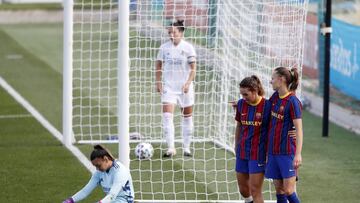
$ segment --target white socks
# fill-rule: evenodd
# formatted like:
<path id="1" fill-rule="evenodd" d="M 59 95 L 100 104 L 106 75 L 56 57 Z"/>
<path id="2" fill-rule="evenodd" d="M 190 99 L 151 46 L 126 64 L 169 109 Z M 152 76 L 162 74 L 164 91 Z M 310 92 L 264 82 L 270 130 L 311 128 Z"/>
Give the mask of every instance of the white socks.
<path id="1" fill-rule="evenodd" d="M 188 117 L 183 117 L 182 120 L 182 127 L 183 145 L 184 151 L 190 153 L 190 148 L 191 140 L 193 132 L 193 121 L 192 116 Z"/>
<path id="2" fill-rule="evenodd" d="M 164 135 L 169 149 L 175 149 L 174 136 L 174 131 L 173 114 L 168 112 L 164 112 L 166 113 L 163 113 L 163 120 L 162 120 Z M 190 153 L 190 148 L 191 140 L 193 132 L 193 121 L 192 116 L 188 117 L 183 117 L 182 120 L 182 127 L 183 145 L 184 151 Z"/>
<path id="3" fill-rule="evenodd" d="M 163 125 L 164 135 L 169 149 L 175 149 L 174 138 L 174 131 L 173 114 L 171 113 L 166 112 L 164 113 L 163 114 Z"/>
<path id="4" fill-rule="evenodd" d="M 245 198 L 244 196 L 244 199 L 245 203 L 249 203 L 253 201 L 253 200 L 252 196 L 247 197 Z"/>

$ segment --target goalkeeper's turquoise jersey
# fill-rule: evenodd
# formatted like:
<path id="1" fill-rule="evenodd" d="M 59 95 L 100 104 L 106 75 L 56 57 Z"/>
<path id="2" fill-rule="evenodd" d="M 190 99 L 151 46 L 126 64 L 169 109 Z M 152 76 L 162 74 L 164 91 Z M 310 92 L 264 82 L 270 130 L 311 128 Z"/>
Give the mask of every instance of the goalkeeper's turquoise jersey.
<path id="1" fill-rule="evenodd" d="M 77 202 L 87 197 L 98 185 L 101 186 L 106 195 L 101 201 L 103 203 L 124 203 L 122 202 L 132 203 L 134 200 L 134 192 L 131 175 L 128 169 L 122 164 L 118 161 L 114 160 L 112 166 L 108 171 L 102 172 L 97 170 L 92 176 L 90 180 L 86 186 L 85 186 L 78 192 L 74 195 L 72 197 L 75 202 Z"/>

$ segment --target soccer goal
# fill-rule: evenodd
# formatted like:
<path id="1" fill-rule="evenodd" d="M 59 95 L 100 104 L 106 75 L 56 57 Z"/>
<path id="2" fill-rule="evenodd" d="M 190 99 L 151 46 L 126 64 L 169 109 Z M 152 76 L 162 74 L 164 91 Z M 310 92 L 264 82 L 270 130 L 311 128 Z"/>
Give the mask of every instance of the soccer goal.
<path id="1" fill-rule="evenodd" d="M 225 201 L 241 201 L 236 182 L 234 148 L 235 112 L 229 103 L 240 98 L 238 82 L 244 77 L 256 74 L 261 79 L 268 97 L 272 92 L 269 82 L 271 78 L 272 69 L 278 66 L 297 67 L 301 73 L 306 16 L 308 0 L 132 0 L 122 0 L 76 1 L 67 0 L 65 5 L 64 90 L 64 140 L 66 144 L 79 143 L 120 143 L 119 154 L 123 161 L 129 160 L 137 199 L 158 202 L 167 200 L 196 202 Z M 183 157 L 181 151 L 181 112 L 177 109 L 174 116 L 176 147 L 180 153 L 172 158 L 161 158 L 167 147 L 164 141 L 161 119 L 162 115 L 160 97 L 155 88 L 155 61 L 159 46 L 169 38 L 165 28 L 176 19 L 185 19 L 185 40 L 193 44 L 197 53 L 197 73 L 195 81 L 194 132 L 191 148 L 194 157 Z M 133 151 L 139 141 L 152 143 L 155 153 L 151 160 L 136 160 Z M 274 191 L 270 180 L 266 180 L 264 186 L 264 198 L 270 201 L 274 199 Z"/>

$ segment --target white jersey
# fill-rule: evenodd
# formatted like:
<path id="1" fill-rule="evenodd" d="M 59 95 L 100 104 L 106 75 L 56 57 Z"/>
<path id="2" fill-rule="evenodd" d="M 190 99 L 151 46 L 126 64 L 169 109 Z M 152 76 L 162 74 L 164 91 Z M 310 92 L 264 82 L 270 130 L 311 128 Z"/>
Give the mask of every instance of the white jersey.
<path id="1" fill-rule="evenodd" d="M 182 88 L 188 79 L 191 71 L 190 66 L 191 63 L 195 62 L 196 58 L 195 48 L 189 43 L 183 40 L 182 39 L 176 47 L 171 40 L 161 45 L 157 56 L 157 60 L 162 62 L 162 78 L 164 91 L 169 91 L 175 93 L 182 93 Z M 192 83 L 190 87 L 192 89 Z"/>
<path id="2" fill-rule="evenodd" d="M 72 197 L 75 202 L 77 202 L 87 197 L 97 186 L 101 186 L 106 195 L 100 202 L 107 203 L 132 203 L 134 200 L 134 191 L 133 187 L 132 180 L 129 170 L 122 164 L 119 161 L 115 160 L 112 166 L 108 171 L 102 172 L 97 170 L 92 176 L 88 184 L 73 196 Z"/>

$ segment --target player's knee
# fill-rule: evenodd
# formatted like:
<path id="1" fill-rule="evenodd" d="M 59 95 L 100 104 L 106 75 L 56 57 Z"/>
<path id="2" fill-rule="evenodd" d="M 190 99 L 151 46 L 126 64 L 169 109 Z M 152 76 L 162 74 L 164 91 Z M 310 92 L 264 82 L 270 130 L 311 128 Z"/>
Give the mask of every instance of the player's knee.
<path id="1" fill-rule="evenodd" d="M 260 185 L 252 185 L 250 188 L 250 189 L 252 196 L 256 196 L 261 195 L 262 189 Z"/>
<path id="2" fill-rule="evenodd" d="M 192 118 L 192 113 L 184 113 L 183 116 L 184 120 L 186 118 Z"/>
<path id="3" fill-rule="evenodd" d="M 285 190 L 284 191 L 285 195 L 289 196 L 290 195 L 294 193 L 294 188 L 288 187 L 283 189 Z"/>
<path id="4" fill-rule="evenodd" d="M 249 197 L 251 193 L 250 194 L 250 190 L 249 187 L 245 186 L 241 186 L 243 187 L 240 187 L 240 194 L 244 197 Z"/>
<path id="5" fill-rule="evenodd" d="M 274 181 L 274 183 L 275 189 L 277 194 L 283 194 L 285 192 L 284 189 L 283 184 L 278 182 L 279 181 Z"/>

